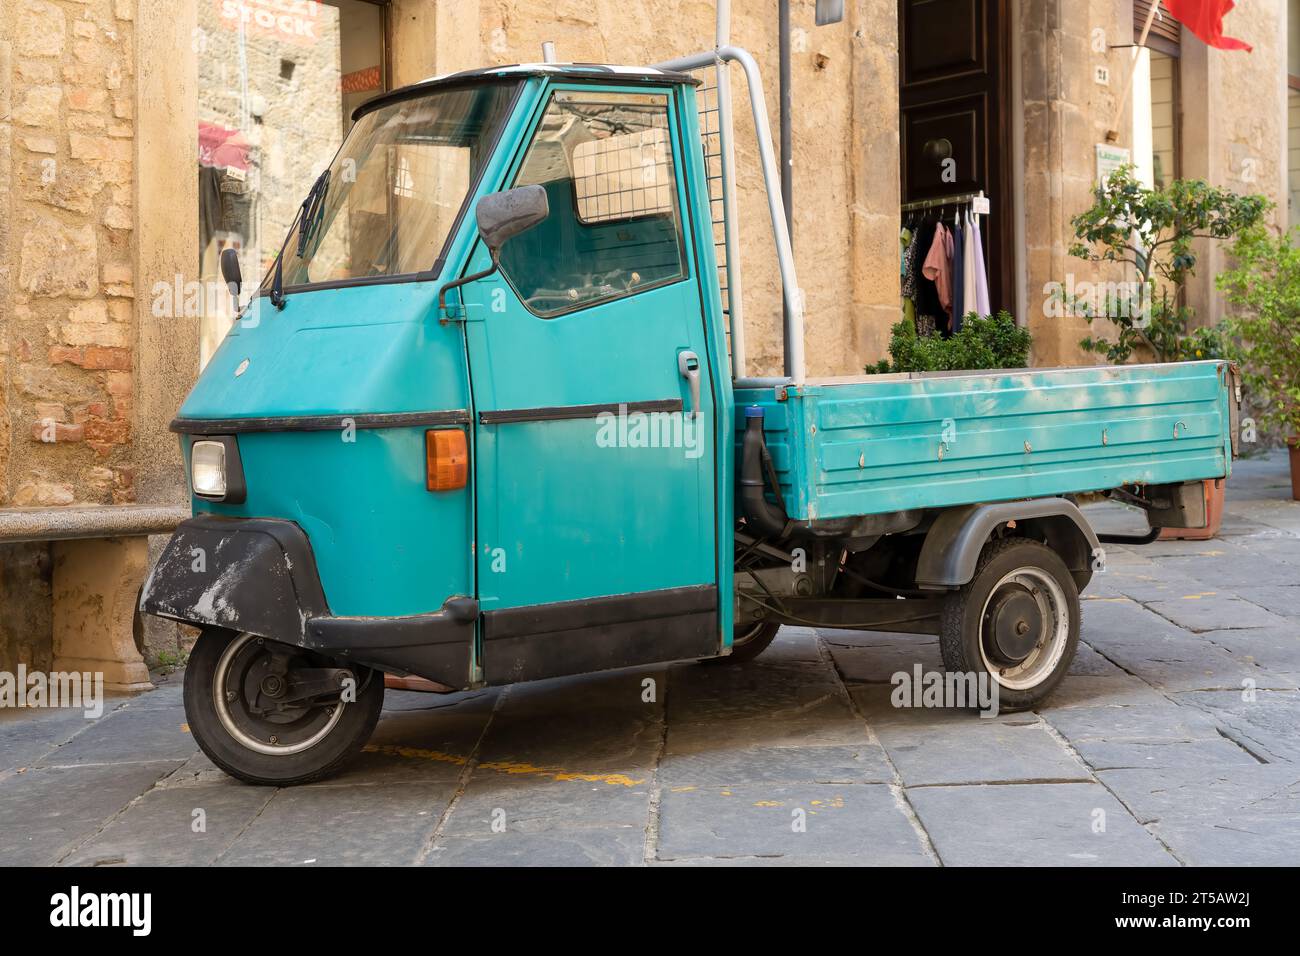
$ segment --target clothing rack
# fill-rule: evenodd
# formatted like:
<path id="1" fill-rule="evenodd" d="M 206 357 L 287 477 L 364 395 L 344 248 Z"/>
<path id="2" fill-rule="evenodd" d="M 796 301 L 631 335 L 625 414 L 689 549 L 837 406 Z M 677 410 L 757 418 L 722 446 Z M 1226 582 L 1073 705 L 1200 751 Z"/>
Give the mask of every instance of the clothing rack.
<path id="1" fill-rule="evenodd" d="M 902 204 L 901 211 L 908 212 L 942 207 L 966 205 L 976 199 L 985 199 L 985 193 L 981 190 L 977 192 L 970 192 L 944 197 L 914 201 Z M 987 215 L 990 213 L 984 212 L 978 214 Z"/>

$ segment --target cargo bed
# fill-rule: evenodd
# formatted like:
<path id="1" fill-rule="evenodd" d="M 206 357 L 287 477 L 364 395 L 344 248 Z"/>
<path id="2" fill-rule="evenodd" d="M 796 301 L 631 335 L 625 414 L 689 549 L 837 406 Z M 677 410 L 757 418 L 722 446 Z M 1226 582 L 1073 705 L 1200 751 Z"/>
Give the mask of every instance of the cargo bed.
<path id="1" fill-rule="evenodd" d="M 1226 361 L 957 373 L 912 373 L 810 380 L 802 386 L 736 383 L 737 437 L 743 432 L 745 407 L 761 404 L 765 411 L 765 434 L 791 519 L 810 520 L 1105 490 L 1128 484 L 1157 484 L 1228 476 L 1237 431 L 1236 370 Z"/>

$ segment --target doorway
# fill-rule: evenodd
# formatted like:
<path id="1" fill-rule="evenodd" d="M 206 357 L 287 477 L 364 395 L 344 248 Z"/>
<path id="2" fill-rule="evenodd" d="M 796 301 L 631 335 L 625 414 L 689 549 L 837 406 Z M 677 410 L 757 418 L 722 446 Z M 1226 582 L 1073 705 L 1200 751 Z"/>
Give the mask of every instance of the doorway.
<path id="1" fill-rule="evenodd" d="M 989 198 L 989 215 L 981 223 L 987 266 L 991 310 L 1015 311 L 1015 264 L 1011 116 L 1011 0 L 899 0 L 899 41 L 901 197 L 903 204 L 982 192 Z"/>

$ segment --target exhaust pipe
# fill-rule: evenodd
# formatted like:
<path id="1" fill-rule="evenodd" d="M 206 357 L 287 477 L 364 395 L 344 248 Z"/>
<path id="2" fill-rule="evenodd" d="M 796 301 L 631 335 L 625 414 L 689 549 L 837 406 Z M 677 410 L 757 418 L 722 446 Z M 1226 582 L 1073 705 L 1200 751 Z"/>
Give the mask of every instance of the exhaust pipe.
<path id="1" fill-rule="evenodd" d="M 748 525 L 761 536 L 781 538 L 788 536 L 790 521 L 783 507 L 771 503 L 765 498 L 764 459 L 770 460 L 764 438 L 764 409 L 760 406 L 748 406 L 745 411 L 746 423 L 742 446 L 742 461 L 740 475 L 740 498 L 743 514 Z"/>

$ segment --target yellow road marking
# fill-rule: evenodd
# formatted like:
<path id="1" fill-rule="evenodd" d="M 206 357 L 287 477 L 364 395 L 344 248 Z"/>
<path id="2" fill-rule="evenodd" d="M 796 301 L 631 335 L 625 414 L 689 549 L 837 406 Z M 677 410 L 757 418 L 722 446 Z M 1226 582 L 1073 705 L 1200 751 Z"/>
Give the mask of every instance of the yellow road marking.
<path id="1" fill-rule="evenodd" d="M 574 781 L 603 783 L 613 786 L 633 787 L 644 783 L 644 779 L 634 779 L 622 774 L 598 774 L 575 772 L 559 769 L 541 767 L 522 762 L 486 761 L 478 764 L 478 768 L 514 775 L 531 775 L 549 777 L 558 781 Z M 372 745 L 365 746 L 364 751 L 412 759 L 420 759 L 462 766 L 468 762 L 468 758 L 438 751 L 394 745 Z"/>

